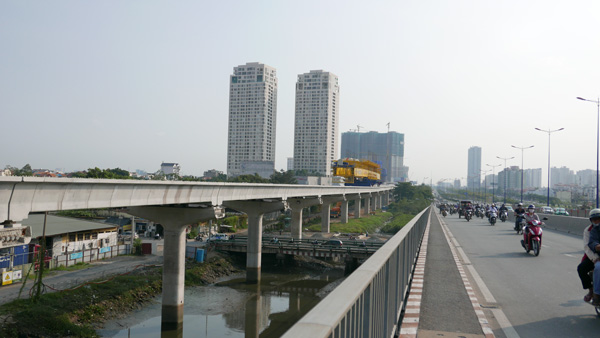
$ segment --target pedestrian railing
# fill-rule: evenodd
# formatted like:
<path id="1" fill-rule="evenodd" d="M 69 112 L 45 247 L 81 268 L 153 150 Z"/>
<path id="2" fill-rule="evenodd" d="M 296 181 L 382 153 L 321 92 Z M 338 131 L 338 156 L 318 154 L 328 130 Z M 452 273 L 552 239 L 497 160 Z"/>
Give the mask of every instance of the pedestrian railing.
<path id="1" fill-rule="evenodd" d="M 415 217 L 390 239 L 342 283 L 284 334 L 286 338 L 305 337 L 392 337 L 396 331 L 402 310 L 405 304 L 405 299 L 424 232 L 429 221 L 430 206 Z"/>

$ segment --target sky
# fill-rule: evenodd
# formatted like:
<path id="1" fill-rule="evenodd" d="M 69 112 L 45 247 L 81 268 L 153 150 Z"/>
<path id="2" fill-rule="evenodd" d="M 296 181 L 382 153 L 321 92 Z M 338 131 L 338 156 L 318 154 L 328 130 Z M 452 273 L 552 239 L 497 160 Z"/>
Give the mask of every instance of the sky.
<path id="1" fill-rule="evenodd" d="M 0 166 L 44 168 L 72 171 L 96 167 L 156 172 L 162 162 L 178 162 L 184 175 L 200 176 L 208 169 L 226 170 L 229 77 L 236 66 L 256 61 L 276 68 L 278 80 L 276 169 L 287 169 L 287 158 L 293 156 L 294 98 L 297 75 L 319 69 L 337 74 L 340 86 L 340 134 L 351 130 L 387 132 L 387 128 L 405 135 L 405 163 L 409 168 L 409 179 L 417 182 L 461 179 L 466 183 L 468 147 L 481 146 L 483 170 L 505 163 L 496 157 L 516 157 L 505 164 L 543 169 L 542 182 L 547 180 L 549 134 L 534 129 L 565 129 L 551 134 L 551 167 L 567 167 L 573 170 L 596 169 L 598 110 L 596 103 L 577 100 L 578 96 L 596 101 L 600 95 L 600 1 L 490 1 L 486 0 L 372 1 L 118 1 L 0 1 L 0 118 L 3 140 L 0 150 Z M 510 146 L 535 146 L 523 152 Z"/>

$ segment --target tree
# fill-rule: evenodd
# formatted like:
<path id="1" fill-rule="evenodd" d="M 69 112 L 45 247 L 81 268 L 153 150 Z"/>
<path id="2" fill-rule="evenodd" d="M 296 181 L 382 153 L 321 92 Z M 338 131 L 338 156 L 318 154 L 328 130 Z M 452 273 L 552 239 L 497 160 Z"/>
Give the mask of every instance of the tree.
<path id="1" fill-rule="evenodd" d="M 274 172 L 270 177 L 270 183 L 279 184 L 298 184 L 298 182 L 296 178 L 295 179 L 295 174 L 293 170 L 289 170 L 287 171 L 281 170 L 280 172 L 274 171 Z"/>
<path id="2" fill-rule="evenodd" d="M 235 177 L 228 180 L 229 182 L 246 183 L 269 183 L 269 180 L 267 179 L 262 178 L 261 176 L 256 173 L 253 175 L 240 175 Z"/>

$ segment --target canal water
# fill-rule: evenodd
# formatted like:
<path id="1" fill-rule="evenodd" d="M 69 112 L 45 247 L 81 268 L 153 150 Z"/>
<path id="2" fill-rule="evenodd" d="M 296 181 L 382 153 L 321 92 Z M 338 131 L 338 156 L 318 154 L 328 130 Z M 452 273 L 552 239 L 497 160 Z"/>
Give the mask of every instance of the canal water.
<path id="1" fill-rule="evenodd" d="M 209 286 L 186 288 L 184 296 L 184 319 L 182 331 L 166 333 L 161 331 L 161 298 L 157 296 L 151 304 L 123 318 L 106 323 L 104 329 L 96 331 L 103 337 L 257 337 L 265 338 L 279 337 L 319 302 L 327 291 L 333 289 L 343 276 L 343 270 L 334 269 L 317 274 L 301 273 L 303 272 L 287 273 L 263 272 L 260 285 L 245 284 L 245 275 Z"/>

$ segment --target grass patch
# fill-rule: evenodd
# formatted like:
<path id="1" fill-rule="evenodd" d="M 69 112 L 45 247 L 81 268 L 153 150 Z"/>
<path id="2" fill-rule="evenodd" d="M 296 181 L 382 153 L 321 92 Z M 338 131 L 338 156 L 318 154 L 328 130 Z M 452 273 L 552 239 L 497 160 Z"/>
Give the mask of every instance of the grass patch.
<path id="1" fill-rule="evenodd" d="M 367 232 L 374 233 L 377 228 L 379 228 L 393 216 L 391 213 L 378 211 L 373 214 L 357 219 L 353 218 L 348 220 L 348 223 L 344 224 L 340 223 L 331 223 L 331 232 L 350 233 L 363 233 Z M 309 231 L 321 232 L 321 223 L 318 224 L 313 224 L 308 227 Z"/>
<path id="2" fill-rule="evenodd" d="M 86 284 L 75 289 L 43 294 L 37 303 L 29 299 L 19 299 L 0 306 L 0 337 L 98 337 L 95 330 L 95 325 L 137 309 L 160 294 L 162 290 L 162 267 L 152 266 L 137 270 L 127 275 L 120 275 L 109 281 L 98 284 Z M 215 257 L 203 264 L 193 263 L 186 263 L 186 287 L 211 283 L 219 277 L 238 271 L 230 262 L 223 258 Z"/>

